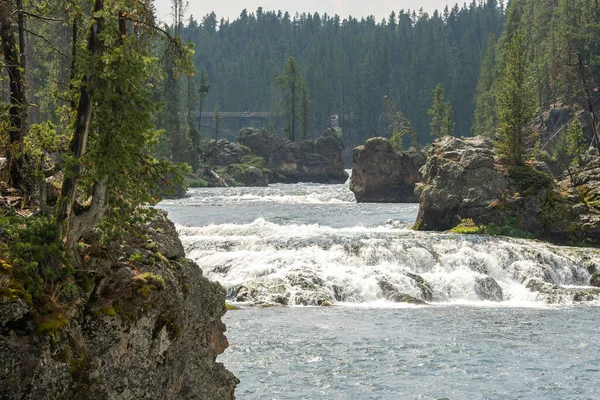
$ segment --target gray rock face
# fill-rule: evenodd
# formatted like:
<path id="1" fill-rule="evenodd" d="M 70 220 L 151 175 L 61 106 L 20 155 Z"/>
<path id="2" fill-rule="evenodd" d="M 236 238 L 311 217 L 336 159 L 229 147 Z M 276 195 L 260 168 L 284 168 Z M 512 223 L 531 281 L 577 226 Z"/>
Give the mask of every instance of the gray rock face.
<path id="1" fill-rule="evenodd" d="M 172 223 L 161 212 L 154 223 L 139 229 L 141 239 L 130 239 L 122 248 L 106 249 L 92 243 L 83 252 L 84 272 L 92 278 L 93 286 L 77 306 L 69 311 L 67 326 L 44 334 L 36 332 L 31 315 L 19 306 L 0 304 L 1 319 L 23 326 L 32 325 L 34 330 L 6 332 L 0 329 L 0 399 L 125 399 L 233 399 L 238 380 L 215 359 L 228 345 L 221 318 L 225 311 L 225 293 L 219 284 L 207 280 L 195 263 L 182 257 L 183 251 Z M 129 256 L 135 253 L 140 255 L 134 259 Z"/>
<path id="2" fill-rule="evenodd" d="M 26 302 L 20 299 L 9 300 L 7 299 L 2 299 L 0 302 L 0 332 L 4 328 L 8 327 L 13 323 L 22 319 L 30 312 L 30 308 Z"/>
<path id="3" fill-rule="evenodd" d="M 342 159 L 343 143 L 338 134 L 333 130 L 327 130 L 319 139 L 300 142 L 292 142 L 286 141 L 264 130 L 248 128 L 240 131 L 238 135 L 238 142 L 250 148 L 253 154 L 264 159 L 267 167 L 273 172 L 272 182 L 292 183 L 303 182 L 328 183 L 344 183 L 349 175 L 345 172 Z"/>
<path id="4" fill-rule="evenodd" d="M 249 154 L 249 150 L 235 142 L 231 142 L 225 139 L 221 139 L 217 141 L 216 154 L 217 165 L 224 166 L 231 164 L 239 164 L 243 156 L 248 155 Z M 215 145 L 214 140 L 209 140 L 202 143 L 201 147 L 202 149 L 202 161 L 206 163 L 213 163 L 215 159 Z"/>
<path id="5" fill-rule="evenodd" d="M 379 137 L 367 140 L 364 145 L 356 147 L 353 152 L 353 168 L 350 185 L 350 189 L 354 192 L 357 202 L 380 202 L 403 203 L 416 202 L 417 198 L 414 193 L 415 184 L 422 181 L 419 170 L 425 163 L 425 156 L 420 152 L 412 150 L 399 154 L 394 151 L 388 139 Z"/>
<path id="6" fill-rule="evenodd" d="M 496 200 L 508 188 L 509 182 L 494 166 L 494 157 L 493 144 L 490 140 L 480 137 L 468 138 L 445 137 L 434 142 L 431 147 L 427 163 L 421 170 L 423 178 L 423 184 L 418 186 L 416 191 L 420 199 L 420 206 L 418 218 L 420 229 L 443 230 L 449 229 L 457 225 L 462 218 L 484 219 L 488 222 L 495 220 L 495 216 L 490 215 L 489 205 Z"/>

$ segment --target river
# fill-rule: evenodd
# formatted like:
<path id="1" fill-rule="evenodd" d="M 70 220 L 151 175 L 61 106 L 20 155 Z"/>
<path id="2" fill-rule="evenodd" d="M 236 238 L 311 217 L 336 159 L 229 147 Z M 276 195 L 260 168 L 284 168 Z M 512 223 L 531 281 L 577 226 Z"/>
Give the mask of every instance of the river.
<path id="1" fill-rule="evenodd" d="M 191 189 L 185 199 L 164 201 L 160 205 L 177 225 L 187 255 L 198 263 L 206 276 L 228 288 L 228 297 L 242 309 L 225 314 L 231 348 L 218 358 L 241 379 L 236 395 L 238 399 L 600 399 L 600 353 L 597 348 L 600 309 L 598 299 L 581 303 L 568 293 L 587 289 L 591 269 L 600 267 L 600 251 L 554 246 L 534 241 L 411 231 L 419 206 L 415 204 L 357 204 L 347 185 L 300 184 L 296 185 L 273 185 L 267 188 L 229 188 Z M 549 294 L 530 291 L 526 286 L 532 279 L 561 289 Z M 423 306 L 394 302 L 398 294 L 429 303 Z"/>

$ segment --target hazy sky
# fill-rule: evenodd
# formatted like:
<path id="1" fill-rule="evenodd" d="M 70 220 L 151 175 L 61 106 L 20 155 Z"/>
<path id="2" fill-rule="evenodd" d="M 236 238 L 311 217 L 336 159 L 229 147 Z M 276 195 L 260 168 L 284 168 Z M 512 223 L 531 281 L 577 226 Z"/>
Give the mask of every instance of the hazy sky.
<path id="1" fill-rule="evenodd" d="M 393 11 L 397 12 L 402 9 L 418 9 L 422 6 L 426 12 L 432 13 L 436 9 L 442 10 L 448 4 L 453 5 L 458 0 L 332 0 L 233 0 L 207 1 L 189 0 L 188 17 L 191 13 L 198 20 L 212 11 L 216 13 L 219 19 L 222 17 L 234 20 L 244 8 L 251 12 L 255 12 L 258 7 L 262 6 L 264 10 L 278 10 L 287 11 L 293 15 L 297 12 L 318 12 L 322 14 L 327 13 L 331 15 L 337 14 L 343 17 L 352 16 L 358 18 L 370 15 L 374 15 L 378 21 L 387 16 Z M 160 18 L 164 21 L 171 21 L 170 0 L 155 0 L 156 7 Z M 465 0 L 461 0 L 458 4 L 462 4 Z"/>

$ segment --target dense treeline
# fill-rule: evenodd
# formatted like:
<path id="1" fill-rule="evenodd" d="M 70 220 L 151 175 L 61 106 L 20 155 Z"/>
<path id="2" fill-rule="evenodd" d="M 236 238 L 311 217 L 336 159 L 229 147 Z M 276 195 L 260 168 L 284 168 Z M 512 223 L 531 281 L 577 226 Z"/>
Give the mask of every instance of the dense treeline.
<path id="1" fill-rule="evenodd" d="M 431 14 L 421 11 L 400 11 L 379 22 L 370 17 L 360 19 L 314 14 L 289 15 L 283 12 L 266 11 L 260 8 L 253 14 L 245 10 L 233 21 L 218 19 L 214 12 L 197 21 L 193 17 L 180 29 L 183 41 L 191 41 L 195 46 L 195 63 L 197 70 L 206 72 L 211 86 L 203 108 L 210 111 L 219 103 L 221 111 L 278 111 L 280 101 L 275 79 L 283 73 L 285 63 L 291 56 L 297 60 L 305 77 L 311 103 L 310 132 L 317 132 L 328 126 L 331 114 L 339 114 L 346 142 L 353 146 L 374 135 L 390 136 L 391 131 L 382 97 L 387 95 L 398 111 L 409 119 L 421 142 L 431 142 L 428 110 L 431 106 L 433 89 L 440 83 L 454 111 L 455 131 L 457 135 L 468 135 L 473 119 L 475 86 L 490 33 L 500 36 L 504 20 L 504 6 L 496 0 L 474 2 Z"/>

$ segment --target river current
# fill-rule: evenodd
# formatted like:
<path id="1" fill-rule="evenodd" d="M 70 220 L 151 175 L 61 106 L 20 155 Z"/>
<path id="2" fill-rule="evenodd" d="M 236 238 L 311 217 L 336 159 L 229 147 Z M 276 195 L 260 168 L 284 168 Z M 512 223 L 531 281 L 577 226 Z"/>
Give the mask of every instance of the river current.
<path id="1" fill-rule="evenodd" d="M 225 315 L 231 347 L 219 359 L 242 380 L 236 393 L 239 399 L 525 399 L 600 399 L 600 352 L 597 345 L 600 315 L 597 299 L 581 303 L 557 290 L 552 296 L 527 289 L 532 279 L 567 291 L 586 290 L 591 270 L 600 267 L 600 251 L 556 246 L 526 240 L 410 231 L 418 210 L 417 204 L 357 204 L 347 185 L 292 184 L 265 188 L 226 188 L 192 189 L 184 199 L 164 201 L 160 206 L 176 224 L 188 256 L 196 261 L 208 278 L 218 281 L 228 290 L 228 299 L 242 307 Z M 427 301 L 425 307 L 395 302 L 392 292 Z M 315 307 L 319 304 L 332 304 L 332 307 Z"/>

